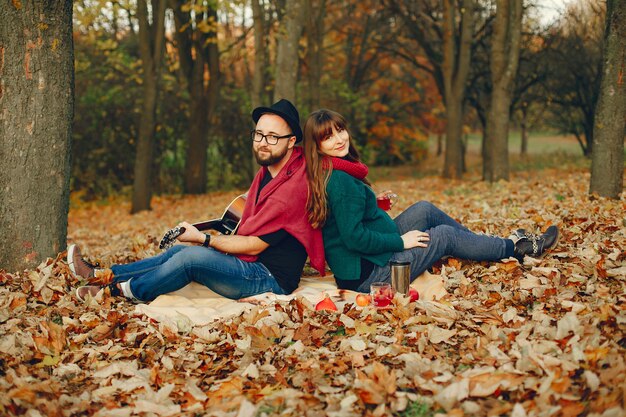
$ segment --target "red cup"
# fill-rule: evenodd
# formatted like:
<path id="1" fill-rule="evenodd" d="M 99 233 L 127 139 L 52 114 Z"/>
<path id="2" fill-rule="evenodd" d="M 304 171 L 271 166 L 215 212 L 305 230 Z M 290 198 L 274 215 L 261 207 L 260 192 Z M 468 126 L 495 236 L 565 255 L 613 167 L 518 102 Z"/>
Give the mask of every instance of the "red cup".
<path id="1" fill-rule="evenodd" d="M 375 307 L 380 308 L 389 308 L 392 303 L 394 296 L 394 292 L 392 288 L 390 283 L 378 282 L 380 283 L 372 283 L 370 287 L 370 294 L 372 298 L 372 302 Z"/>
<path id="2" fill-rule="evenodd" d="M 377 200 L 377 206 L 381 209 L 385 211 L 389 211 L 391 207 L 391 199 L 388 195 L 383 197 L 378 197 Z"/>

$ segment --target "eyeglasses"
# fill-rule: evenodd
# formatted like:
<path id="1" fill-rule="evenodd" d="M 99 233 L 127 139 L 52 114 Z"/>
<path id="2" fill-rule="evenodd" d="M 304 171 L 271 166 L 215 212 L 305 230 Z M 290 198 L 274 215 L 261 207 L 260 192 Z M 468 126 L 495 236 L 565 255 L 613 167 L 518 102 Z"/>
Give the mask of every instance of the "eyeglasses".
<path id="1" fill-rule="evenodd" d="M 264 138 L 268 145 L 276 145 L 280 139 L 290 138 L 295 135 L 292 133 L 286 135 L 278 136 L 270 134 L 269 135 L 265 135 L 259 131 L 251 130 L 251 136 L 252 140 L 256 142 L 261 142 Z"/>

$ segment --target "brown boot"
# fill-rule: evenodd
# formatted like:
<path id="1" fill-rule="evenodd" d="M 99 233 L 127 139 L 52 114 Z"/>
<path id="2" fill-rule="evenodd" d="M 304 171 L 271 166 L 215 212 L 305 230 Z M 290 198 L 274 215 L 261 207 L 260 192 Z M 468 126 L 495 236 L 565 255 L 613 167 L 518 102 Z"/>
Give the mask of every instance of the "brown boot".
<path id="1" fill-rule="evenodd" d="M 87 279 L 94 278 L 96 266 L 86 261 L 82 258 L 80 250 L 78 246 L 73 244 L 68 247 L 67 254 L 67 262 L 69 266 L 72 273 L 77 276 Z"/>

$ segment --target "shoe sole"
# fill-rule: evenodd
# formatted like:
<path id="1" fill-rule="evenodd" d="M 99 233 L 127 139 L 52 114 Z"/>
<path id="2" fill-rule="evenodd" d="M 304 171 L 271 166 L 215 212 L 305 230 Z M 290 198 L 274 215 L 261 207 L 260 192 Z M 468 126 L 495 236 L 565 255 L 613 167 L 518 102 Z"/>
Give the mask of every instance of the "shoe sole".
<path id="1" fill-rule="evenodd" d="M 73 260 L 74 254 L 74 253 L 76 246 L 77 245 L 73 244 L 68 247 L 67 256 L 67 262 L 70 269 L 72 273 L 76 276 L 77 276 Z"/>
<path id="2" fill-rule="evenodd" d="M 78 300 L 84 303 L 86 302 L 86 298 L 81 297 L 80 293 L 79 295 L 79 290 L 84 287 L 79 287 L 75 289 L 75 295 Z M 96 295 L 92 295 L 91 298 L 94 299 Z M 89 291 L 85 296 L 90 295 Z M 99 292 L 103 289 L 101 289 L 97 292 Z"/>

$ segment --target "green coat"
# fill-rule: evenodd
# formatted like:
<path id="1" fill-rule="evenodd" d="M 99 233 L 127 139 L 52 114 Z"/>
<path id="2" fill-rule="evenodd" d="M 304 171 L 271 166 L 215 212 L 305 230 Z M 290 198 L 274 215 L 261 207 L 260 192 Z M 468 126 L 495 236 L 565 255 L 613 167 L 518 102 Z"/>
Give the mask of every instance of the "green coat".
<path id="1" fill-rule="evenodd" d="M 329 214 L 323 229 L 323 236 L 326 259 L 336 278 L 344 280 L 359 280 L 361 271 L 361 257 L 366 259 L 377 265 L 382 266 L 387 263 L 394 252 L 399 252 L 404 249 L 404 245 L 396 225 L 386 212 L 378 208 L 376 201 L 376 197 L 371 188 L 361 181 L 342 171 L 333 170 L 326 189 Z"/>

